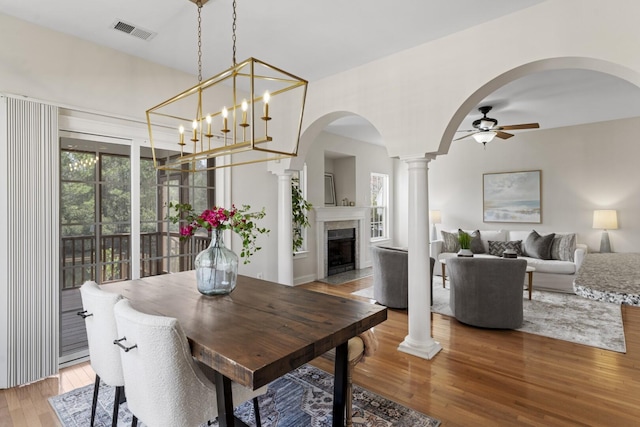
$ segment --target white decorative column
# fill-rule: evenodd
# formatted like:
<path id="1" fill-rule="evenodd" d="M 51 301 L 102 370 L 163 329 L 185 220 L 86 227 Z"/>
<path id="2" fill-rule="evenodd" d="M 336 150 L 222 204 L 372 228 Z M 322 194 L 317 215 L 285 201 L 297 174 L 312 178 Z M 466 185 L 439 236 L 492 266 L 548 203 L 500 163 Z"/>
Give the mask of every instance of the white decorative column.
<path id="1" fill-rule="evenodd" d="M 412 158 L 401 159 L 407 163 L 408 169 L 409 192 L 408 197 L 409 202 L 408 223 L 409 230 L 408 251 L 408 334 L 399 346 L 398 350 L 427 359 L 431 359 L 442 349 L 441 345 L 431 337 L 431 308 L 429 281 L 430 274 L 428 226 L 429 218 L 428 193 L 428 164 L 435 156 Z"/>
<path id="2" fill-rule="evenodd" d="M 291 190 L 292 176 L 291 171 L 277 172 L 278 180 L 278 283 L 286 285 L 293 286 L 293 264 L 292 235 L 292 194 Z"/>

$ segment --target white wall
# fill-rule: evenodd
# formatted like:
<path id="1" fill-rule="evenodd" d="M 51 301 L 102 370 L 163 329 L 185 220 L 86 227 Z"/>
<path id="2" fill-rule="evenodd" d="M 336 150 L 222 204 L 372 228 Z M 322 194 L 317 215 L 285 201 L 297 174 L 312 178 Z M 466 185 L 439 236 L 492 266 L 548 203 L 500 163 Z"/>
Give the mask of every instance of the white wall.
<path id="1" fill-rule="evenodd" d="M 277 239 L 278 235 L 277 228 L 278 209 L 277 198 L 277 176 L 267 171 L 266 163 L 257 163 L 249 167 L 239 167 L 239 171 L 245 170 L 246 173 L 235 173 L 231 182 L 230 200 L 239 207 L 246 204 L 251 206 L 251 211 L 259 211 L 264 207 L 267 214 L 259 223 L 259 227 L 267 227 L 270 231 L 268 235 L 260 235 L 256 244 L 262 248 L 251 257 L 249 264 L 240 263 L 239 274 L 257 277 L 259 273 L 267 280 L 277 282 L 278 276 L 277 249 Z M 242 244 L 238 235 L 232 234 L 232 249 L 239 254 Z"/>
<path id="2" fill-rule="evenodd" d="M 389 158 L 384 147 L 370 144 L 325 132 L 321 132 L 305 158 L 307 166 L 308 186 L 308 201 L 316 207 L 324 207 L 324 193 L 325 151 L 342 154 L 351 158 L 355 159 L 353 173 L 354 177 L 355 193 L 353 199 L 346 195 L 340 197 L 348 197 L 355 202 L 357 207 L 368 207 L 370 203 L 370 176 L 372 172 L 388 174 L 390 179 L 390 188 L 394 189 L 394 160 Z M 296 284 L 315 279 L 316 273 L 316 263 L 315 214 L 313 210 L 308 217 L 312 226 L 308 229 L 306 245 L 309 251 L 307 257 L 294 259 L 294 280 Z M 339 167 L 340 159 L 332 160 L 335 173 Z M 370 262 L 370 254 L 366 253 L 366 263 Z M 393 225 L 393 211 L 389 216 Z"/>
<path id="3" fill-rule="evenodd" d="M 640 156 L 640 146 L 637 142 L 637 130 L 640 126 L 640 118 L 636 118 L 579 126 L 522 132 L 507 141 L 496 139 L 484 147 L 471 139 L 455 142 L 448 155 L 439 157 L 430 164 L 429 180 L 430 208 L 442 210 L 442 223 L 438 230 L 460 228 L 536 230 L 543 232 L 578 232 L 578 242 L 587 244 L 590 250 L 599 251 L 601 231 L 592 229 L 593 210 L 605 208 L 618 210 L 619 229 L 609 231 L 612 249 L 617 252 L 637 252 L 640 239 L 640 170 L 637 166 L 637 160 Z M 535 170 L 542 170 L 542 224 L 483 223 L 482 206 L 482 187 L 483 173 Z"/>
<path id="4" fill-rule="evenodd" d="M 334 159 L 334 176 L 336 195 L 336 203 L 339 207 L 345 198 L 351 202 L 355 202 L 357 190 L 356 189 L 358 182 L 356 178 L 356 158 L 352 156 L 351 156 Z"/>
<path id="5" fill-rule="evenodd" d="M 165 67 L 101 46 L 19 20 L 0 13 L 0 92 L 23 95 L 59 104 L 80 107 L 85 109 L 138 119 L 144 122 L 146 110 L 197 83 L 197 77 Z"/>

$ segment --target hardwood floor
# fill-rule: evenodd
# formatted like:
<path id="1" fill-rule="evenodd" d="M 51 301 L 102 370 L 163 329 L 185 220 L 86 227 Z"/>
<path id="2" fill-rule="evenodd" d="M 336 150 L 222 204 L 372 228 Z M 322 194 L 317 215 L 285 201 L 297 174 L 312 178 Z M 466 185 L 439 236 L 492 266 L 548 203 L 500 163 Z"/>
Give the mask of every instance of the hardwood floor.
<path id="1" fill-rule="evenodd" d="M 572 425 L 595 426 L 640 426 L 640 308 L 624 306 L 622 310 L 627 348 L 626 355 L 515 331 L 491 331 L 466 326 L 447 316 L 433 314 L 432 329 L 434 337 L 444 348 L 431 362 L 397 351 L 397 347 L 407 334 L 407 315 L 405 311 L 389 310 L 389 319 L 375 329 L 381 346 L 374 356 L 357 365 L 354 375 L 355 383 L 386 397 L 441 420 L 443 426 L 568 426 Z M 60 425 L 46 398 L 93 382 L 93 373 L 87 363 L 61 370 L 59 376 L 22 387 L 0 391 L 0 426 L 55 426 Z M 344 285 L 331 285 L 315 282 L 303 286 L 316 291 L 365 300 L 349 293 L 371 286 L 370 276 Z M 325 358 L 318 358 L 312 364 L 331 372 L 333 364 Z"/>

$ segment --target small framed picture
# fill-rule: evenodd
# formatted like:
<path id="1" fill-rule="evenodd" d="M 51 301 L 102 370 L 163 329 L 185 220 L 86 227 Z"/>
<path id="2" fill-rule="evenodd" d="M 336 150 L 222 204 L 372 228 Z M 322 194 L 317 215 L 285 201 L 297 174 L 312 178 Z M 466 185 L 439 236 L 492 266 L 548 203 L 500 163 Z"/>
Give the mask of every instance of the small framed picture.
<path id="1" fill-rule="evenodd" d="M 336 206 L 336 199 L 335 190 L 334 177 L 332 173 L 325 173 L 324 178 L 325 202 L 325 206 Z"/>

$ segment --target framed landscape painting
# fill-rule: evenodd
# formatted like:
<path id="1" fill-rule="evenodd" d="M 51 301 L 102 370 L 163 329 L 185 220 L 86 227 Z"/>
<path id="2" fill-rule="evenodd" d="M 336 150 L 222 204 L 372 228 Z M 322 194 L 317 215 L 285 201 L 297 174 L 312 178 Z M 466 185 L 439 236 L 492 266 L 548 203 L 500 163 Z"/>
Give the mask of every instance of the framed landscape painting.
<path id="1" fill-rule="evenodd" d="M 483 174 L 483 222 L 536 223 L 541 223 L 541 170 L 531 171 Z"/>

